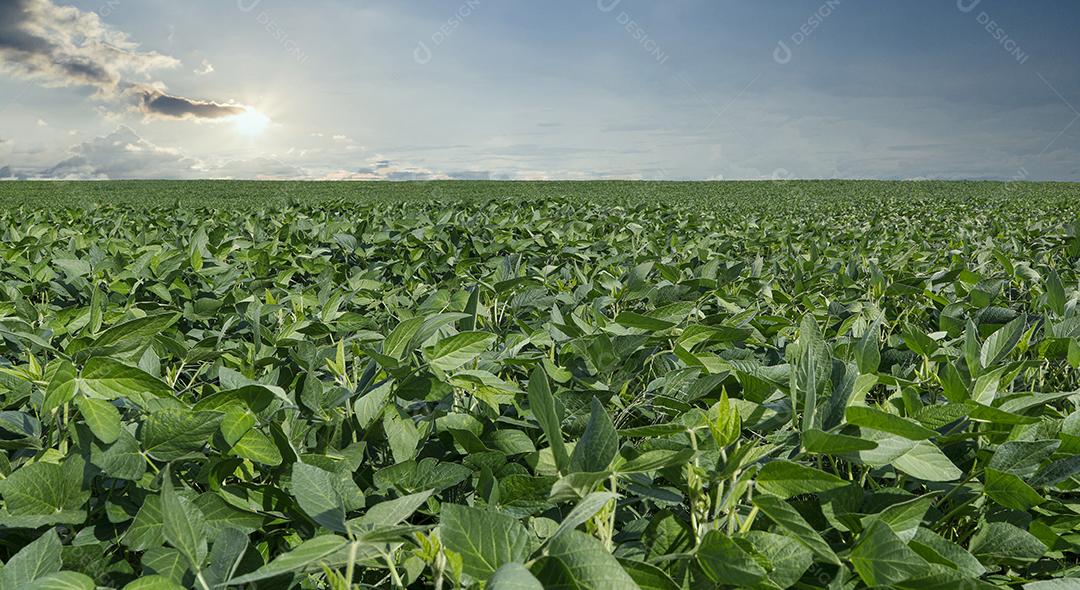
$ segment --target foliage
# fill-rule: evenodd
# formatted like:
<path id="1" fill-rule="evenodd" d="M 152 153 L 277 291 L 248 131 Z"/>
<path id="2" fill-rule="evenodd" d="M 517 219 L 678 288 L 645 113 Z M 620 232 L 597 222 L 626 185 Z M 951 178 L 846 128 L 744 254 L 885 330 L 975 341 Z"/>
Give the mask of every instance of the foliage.
<path id="1" fill-rule="evenodd" d="M 526 588 L 1067 588 L 1080 576 L 1080 393 L 1080 191 L 1072 185 L 814 182 L 717 184 L 560 183 L 349 185 L 170 183 L 10 184 L 0 193 L 0 305 L 0 588 L 451 587 Z"/>

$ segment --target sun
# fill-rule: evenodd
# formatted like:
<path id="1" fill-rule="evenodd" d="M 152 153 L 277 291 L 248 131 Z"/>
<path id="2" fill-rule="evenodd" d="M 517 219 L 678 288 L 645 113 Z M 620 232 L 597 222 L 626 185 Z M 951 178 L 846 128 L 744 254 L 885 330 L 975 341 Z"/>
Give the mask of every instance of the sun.
<path id="1" fill-rule="evenodd" d="M 249 136 L 254 136 L 261 135 L 269 126 L 271 121 L 268 116 L 251 107 L 247 107 L 244 112 L 231 118 L 236 130 L 241 134 Z"/>

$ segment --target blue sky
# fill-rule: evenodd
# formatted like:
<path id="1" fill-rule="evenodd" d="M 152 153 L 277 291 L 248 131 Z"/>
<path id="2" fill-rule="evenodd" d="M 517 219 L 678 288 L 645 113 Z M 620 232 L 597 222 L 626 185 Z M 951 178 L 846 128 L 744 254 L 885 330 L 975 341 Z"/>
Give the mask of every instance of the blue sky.
<path id="1" fill-rule="evenodd" d="M 1022 3 L 997 0 L 813 1 L 629 0 L 365 0 L 190 0 L 182 3 L 165 0 L 0 0 L 0 178 L 338 178 L 342 179 L 531 178 L 759 179 L 764 178 L 977 178 L 1080 180 L 1080 4 L 1063 0 Z"/>

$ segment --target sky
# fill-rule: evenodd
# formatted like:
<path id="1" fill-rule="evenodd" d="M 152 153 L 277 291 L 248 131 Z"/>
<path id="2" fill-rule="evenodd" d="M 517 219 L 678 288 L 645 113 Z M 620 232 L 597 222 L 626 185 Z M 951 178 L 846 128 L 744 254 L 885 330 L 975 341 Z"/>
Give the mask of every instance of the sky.
<path id="1" fill-rule="evenodd" d="M 145 178 L 387 179 L 769 179 L 816 178 L 1080 180 L 1080 3 L 1069 0 L 908 0 L 884 3 L 864 0 L 543 0 L 0 0 L 0 178 L 104 179 Z"/>

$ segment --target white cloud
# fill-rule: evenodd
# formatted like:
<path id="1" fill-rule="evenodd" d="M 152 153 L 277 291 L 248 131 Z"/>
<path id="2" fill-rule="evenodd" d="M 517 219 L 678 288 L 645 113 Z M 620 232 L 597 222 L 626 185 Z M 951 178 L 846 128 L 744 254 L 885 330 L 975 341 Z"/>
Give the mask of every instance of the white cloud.
<path id="1" fill-rule="evenodd" d="M 277 158 L 264 156 L 213 162 L 191 156 L 179 149 L 158 145 L 140 136 L 131 127 L 121 126 L 112 132 L 72 146 L 68 157 L 54 165 L 35 172 L 16 171 L 21 177 L 61 179 L 134 179 L 151 178 L 174 179 L 225 178 L 236 179 L 369 180 L 516 179 L 518 175 L 501 174 L 483 170 L 441 172 L 424 167 L 400 163 L 381 156 L 374 156 L 354 169 L 313 169 Z"/>
<path id="2" fill-rule="evenodd" d="M 266 179 L 306 178 L 308 173 L 302 168 L 286 164 L 272 158 L 260 157 L 247 160 L 233 160 L 221 163 L 212 163 L 187 155 L 181 150 L 159 146 L 141 137 L 129 127 L 121 126 L 111 133 L 74 146 L 70 150 L 71 155 L 55 165 L 32 176 L 46 178 L 71 179 L 124 179 L 147 178 L 182 179 L 211 178 Z"/>
<path id="3" fill-rule="evenodd" d="M 203 59 L 200 66 L 192 71 L 197 75 L 206 75 L 211 73 L 215 71 L 213 66 L 207 59 Z"/>

